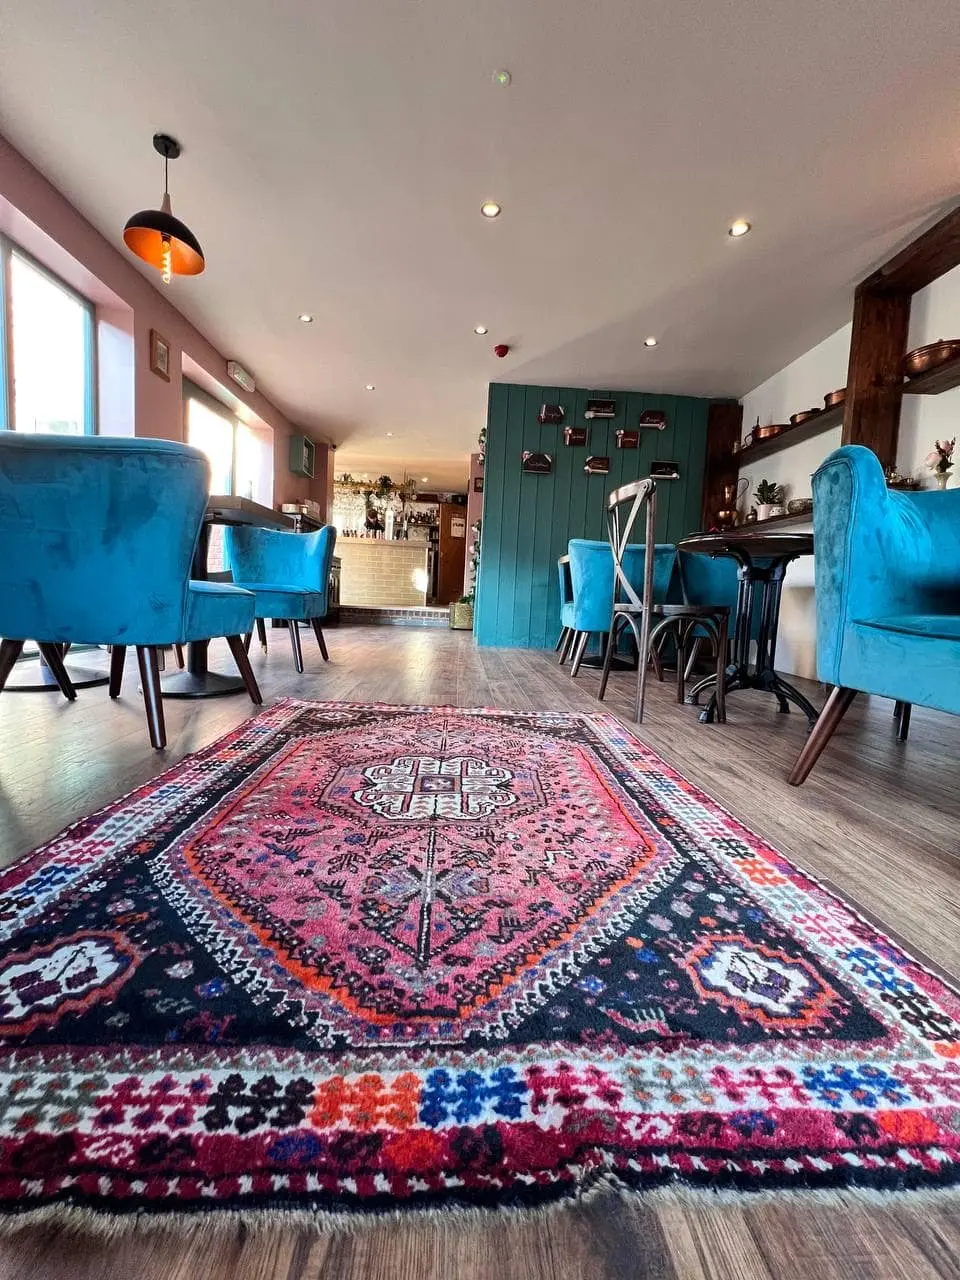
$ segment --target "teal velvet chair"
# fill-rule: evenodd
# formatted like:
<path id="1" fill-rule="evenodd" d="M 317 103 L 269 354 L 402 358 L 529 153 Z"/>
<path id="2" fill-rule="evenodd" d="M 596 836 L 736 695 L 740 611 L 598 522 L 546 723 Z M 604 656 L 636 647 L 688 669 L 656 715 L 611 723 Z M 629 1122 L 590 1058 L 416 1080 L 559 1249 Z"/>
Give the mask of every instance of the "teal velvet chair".
<path id="1" fill-rule="evenodd" d="M 0 434 L 0 674 L 1 691 L 27 639 L 37 640 L 45 654 L 59 659 L 60 645 L 80 643 L 112 646 L 109 694 L 119 698 L 126 648 L 136 646 L 152 746 L 160 750 L 166 743 L 159 670 L 159 650 L 163 647 L 225 636 L 253 702 L 263 702 L 241 639 L 254 620 L 254 596 L 233 586 L 191 580 L 190 571 L 208 495 L 208 464 L 202 452 L 183 444 L 159 440 Z"/>
<path id="2" fill-rule="evenodd" d="M 573 538 L 568 545 L 569 564 L 573 599 L 570 645 L 573 657 L 571 677 L 578 674 L 589 640 L 596 635 L 604 644 L 610 630 L 614 595 L 614 560 L 609 542 Z M 655 544 L 653 587 L 653 601 L 661 602 L 667 599 L 675 568 L 676 550 L 674 544 Z M 644 544 L 631 544 L 625 550 L 623 561 L 625 574 L 631 582 L 639 588 L 643 581 L 646 550 Z"/>
<path id="3" fill-rule="evenodd" d="M 902 709 L 914 703 L 956 714 L 960 713 L 960 490 L 904 493 L 889 490 L 876 455 L 862 446 L 844 446 L 830 455 L 813 477 L 818 677 L 834 687 L 788 779 L 794 786 L 804 782 L 858 691 L 893 699 Z"/>
<path id="4" fill-rule="evenodd" d="M 287 621 L 296 670 L 302 674 L 304 668 L 298 623 L 305 620 L 311 622 L 324 662 L 329 658 L 321 623 L 328 610 L 329 579 L 336 540 L 336 527 L 328 525 L 313 533 L 305 534 L 249 527 L 228 528 L 225 532 L 225 556 L 235 584 L 254 593 L 257 628 L 261 643 L 266 650 L 266 618 Z"/>

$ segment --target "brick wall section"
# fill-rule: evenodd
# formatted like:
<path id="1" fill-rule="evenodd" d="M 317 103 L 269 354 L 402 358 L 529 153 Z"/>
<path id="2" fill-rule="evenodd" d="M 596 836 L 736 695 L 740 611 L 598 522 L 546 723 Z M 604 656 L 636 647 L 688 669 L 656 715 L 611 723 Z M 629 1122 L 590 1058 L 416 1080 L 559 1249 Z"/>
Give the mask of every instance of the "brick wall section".
<path id="1" fill-rule="evenodd" d="M 415 586 L 414 575 L 418 569 L 424 579 L 427 567 L 427 545 L 418 543 L 342 538 L 337 542 L 337 554 L 341 560 L 341 604 L 346 605 L 374 605 L 423 606 L 426 601 L 426 591 Z"/>

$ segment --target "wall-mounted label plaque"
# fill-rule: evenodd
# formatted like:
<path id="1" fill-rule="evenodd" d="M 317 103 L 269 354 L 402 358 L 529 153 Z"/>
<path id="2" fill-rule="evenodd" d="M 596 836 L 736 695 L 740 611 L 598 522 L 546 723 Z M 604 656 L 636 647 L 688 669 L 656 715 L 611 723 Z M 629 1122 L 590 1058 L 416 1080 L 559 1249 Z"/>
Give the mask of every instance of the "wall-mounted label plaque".
<path id="1" fill-rule="evenodd" d="M 543 474 L 548 474 L 552 472 L 553 460 L 552 456 L 546 453 L 529 451 L 524 451 L 522 455 L 522 469 L 524 473 Z"/>
<path id="2" fill-rule="evenodd" d="M 584 467 L 585 474 L 606 474 L 609 472 L 610 462 L 609 457 L 591 455 L 586 460 Z"/>

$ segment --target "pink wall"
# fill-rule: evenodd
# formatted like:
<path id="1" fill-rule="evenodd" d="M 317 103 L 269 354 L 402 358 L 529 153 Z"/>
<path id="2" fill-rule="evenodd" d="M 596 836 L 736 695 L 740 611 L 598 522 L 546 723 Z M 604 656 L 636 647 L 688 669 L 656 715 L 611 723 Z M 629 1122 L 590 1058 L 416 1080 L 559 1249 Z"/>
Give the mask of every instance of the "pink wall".
<path id="1" fill-rule="evenodd" d="M 182 373 L 184 356 L 245 408 L 245 415 L 274 431 L 274 500 L 276 504 L 311 497 L 328 510 L 332 495 L 332 450 L 317 442 L 317 474 L 312 481 L 291 475 L 288 469 L 288 439 L 297 429 L 262 393 L 247 394 L 227 379 L 225 358 L 132 263 L 130 258 L 103 237 L 26 159 L 0 135 L 0 229 L 97 304 L 100 337 L 99 404 L 103 427 L 108 432 L 183 440 Z M 168 383 L 149 370 L 150 329 L 157 329 L 171 345 L 171 378 Z M 132 430 L 123 431 L 123 416 L 133 404 Z M 132 398 L 129 382 L 132 364 Z"/>

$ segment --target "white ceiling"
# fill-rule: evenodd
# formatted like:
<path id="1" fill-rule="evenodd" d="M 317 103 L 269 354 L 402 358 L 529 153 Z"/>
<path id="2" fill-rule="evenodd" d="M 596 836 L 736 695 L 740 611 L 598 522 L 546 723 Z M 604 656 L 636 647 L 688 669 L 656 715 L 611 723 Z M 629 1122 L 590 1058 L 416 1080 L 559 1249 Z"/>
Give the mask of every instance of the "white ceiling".
<path id="1" fill-rule="evenodd" d="M 167 0 L 152 6 L 122 0 L 0 0 L 0 129 L 116 244 L 128 214 L 159 199 L 160 165 L 149 143 L 155 129 L 174 133 L 185 149 L 170 171 L 174 211 L 194 229 L 208 255 L 206 274 L 171 285 L 173 300 L 223 351 L 252 369 L 265 390 L 292 418 L 341 444 L 337 469 L 410 471 L 452 484 L 483 422 L 489 380 L 740 395 L 848 318 L 852 284 L 960 191 L 960 23 L 953 0 L 694 0 L 299 0 Z M 748 238 L 731 242 L 725 227 L 738 214 L 755 222 Z M 499 220 L 481 219 L 478 206 L 489 197 L 503 203 Z M 514 74 L 506 90 L 491 83 L 498 66 Z M 504 361 L 491 353 L 495 341 L 514 347 Z M 648 332 L 661 338 L 654 351 L 641 345 Z"/>

